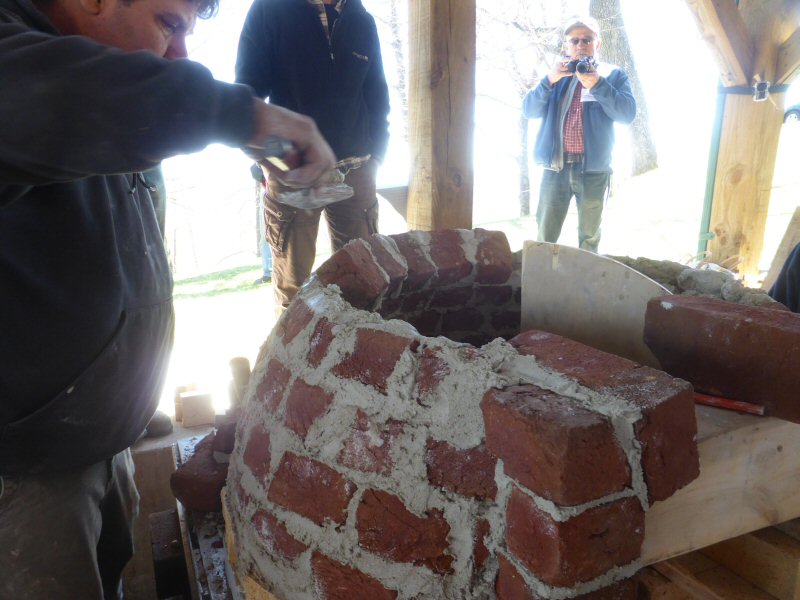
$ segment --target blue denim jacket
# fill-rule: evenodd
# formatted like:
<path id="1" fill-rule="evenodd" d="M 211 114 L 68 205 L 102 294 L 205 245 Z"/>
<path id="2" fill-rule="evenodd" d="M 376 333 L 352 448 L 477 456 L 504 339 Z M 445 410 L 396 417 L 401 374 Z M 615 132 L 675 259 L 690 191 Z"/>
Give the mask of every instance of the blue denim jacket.
<path id="1" fill-rule="evenodd" d="M 636 116 L 636 105 L 627 74 L 621 69 L 613 65 L 602 63 L 597 67 L 601 78 L 590 91 L 594 101 L 582 101 L 585 152 L 584 161 L 584 172 L 610 172 L 612 152 L 614 141 L 614 122 L 629 124 Z M 577 81 L 577 77 L 565 77 L 552 86 L 546 76 L 538 86 L 527 94 L 523 102 L 523 115 L 528 118 L 542 118 L 534 149 L 534 161 L 548 169 L 560 171 L 563 167 L 563 126 Z"/>

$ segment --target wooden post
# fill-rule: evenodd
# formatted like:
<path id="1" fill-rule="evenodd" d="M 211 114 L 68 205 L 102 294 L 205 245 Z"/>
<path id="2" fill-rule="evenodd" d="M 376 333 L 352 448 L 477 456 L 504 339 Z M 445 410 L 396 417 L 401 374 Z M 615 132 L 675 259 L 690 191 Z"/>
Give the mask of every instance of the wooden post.
<path id="1" fill-rule="evenodd" d="M 409 109 L 409 137 L 412 156 L 407 216 L 409 229 L 471 228 L 472 224 L 473 172 L 472 166 L 476 46 L 476 0 L 409 0 L 410 64 Z"/>
<path id="2" fill-rule="evenodd" d="M 757 274 L 763 243 L 783 112 L 783 93 L 770 96 L 776 102 L 754 102 L 751 95 L 729 95 L 726 101 L 711 215 L 711 230 L 715 236 L 709 244 L 713 261 L 724 265 L 739 256 L 743 258 L 738 270 L 741 275 L 754 278 Z"/>
<path id="3" fill-rule="evenodd" d="M 701 32 L 716 55 L 723 86 L 745 88 L 745 93 L 736 93 L 728 96 L 725 106 L 711 214 L 711 230 L 715 236 L 709 244 L 713 261 L 728 266 L 742 258 L 737 270 L 746 278 L 756 278 L 762 250 L 784 104 L 784 93 L 772 93 L 767 101 L 755 103 L 746 88 L 758 82 L 787 83 L 797 69 L 800 58 L 798 45 L 796 0 L 777 0 L 769 3 L 758 0 L 738 0 L 738 8 L 733 0 L 687 0 L 687 4 L 694 14 Z"/>

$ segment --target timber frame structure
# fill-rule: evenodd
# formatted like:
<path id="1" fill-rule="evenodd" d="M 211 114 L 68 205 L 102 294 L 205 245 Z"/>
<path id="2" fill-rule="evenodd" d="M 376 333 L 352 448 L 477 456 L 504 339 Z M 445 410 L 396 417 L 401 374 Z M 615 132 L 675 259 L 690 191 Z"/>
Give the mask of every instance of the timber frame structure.
<path id="1" fill-rule="evenodd" d="M 685 0 L 719 64 L 720 92 L 724 97 L 720 138 L 713 176 L 713 192 L 709 224 L 710 250 L 714 262 L 741 261 L 737 270 L 745 277 L 756 276 L 763 243 L 787 85 L 800 75 L 800 0 Z M 472 160 L 476 53 L 476 0 L 409 0 L 410 64 L 409 119 L 411 159 L 407 220 L 410 229 L 472 228 L 473 176 Z M 751 88 L 757 82 L 770 82 L 771 92 L 767 101 L 755 102 Z"/>

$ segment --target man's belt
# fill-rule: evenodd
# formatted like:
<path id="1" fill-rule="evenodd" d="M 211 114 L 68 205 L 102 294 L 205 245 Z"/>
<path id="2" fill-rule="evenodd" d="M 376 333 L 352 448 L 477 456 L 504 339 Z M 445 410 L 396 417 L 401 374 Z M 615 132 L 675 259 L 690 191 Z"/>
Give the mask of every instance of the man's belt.
<path id="1" fill-rule="evenodd" d="M 566 164 L 579 163 L 583 161 L 583 153 L 576 153 L 564 152 L 564 163 Z"/>

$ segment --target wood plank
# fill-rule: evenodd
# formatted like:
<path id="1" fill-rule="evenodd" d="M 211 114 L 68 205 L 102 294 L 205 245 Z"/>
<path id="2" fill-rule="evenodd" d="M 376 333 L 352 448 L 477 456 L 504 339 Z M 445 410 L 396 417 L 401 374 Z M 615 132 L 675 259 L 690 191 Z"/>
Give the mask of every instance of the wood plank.
<path id="1" fill-rule="evenodd" d="M 410 229 L 470 228 L 472 224 L 473 170 L 472 164 L 476 49 L 476 0 L 438 0 L 434 2 L 409 2 L 410 43 L 409 130 L 412 163 L 409 191 L 407 221 Z"/>
<path id="2" fill-rule="evenodd" d="M 708 589 L 713 591 L 723 600 L 776 600 L 773 596 L 761 590 L 751 583 L 728 570 L 720 566 L 697 575 L 697 581 Z"/>
<path id="3" fill-rule="evenodd" d="M 734 0 L 686 0 L 687 5 L 694 16 L 701 34 L 706 41 L 718 64 L 723 85 L 730 86 L 749 85 L 754 51 L 751 37 Z"/>
<path id="4" fill-rule="evenodd" d="M 786 260 L 793 249 L 800 241 L 800 207 L 797 207 L 788 225 L 781 242 L 774 256 L 768 272 L 762 284 L 762 289 L 769 290 L 775 282 Z"/>
<path id="5" fill-rule="evenodd" d="M 139 515 L 134 525 L 134 542 L 135 554 L 123 572 L 123 583 L 125 590 L 125 597 L 134 600 L 156 598 L 152 551 L 151 547 L 148 516 L 153 513 L 176 508 L 176 501 L 169 487 L 169 477 L 175 469 L 175 456 L 172 445 L 143 451 L 132 452 L 135 468 L 135 482 L 140 495 Z"/>
<path id="6" fill-rule="evenodd" d="M 797 77 L 800 72 L 800 27 L 781 45 L 778 51 L 778 58 L 775 79 L 775 84 L 791 84 Z"/>
<path id="7" fill-rule="evenodd" d="M 733 414 L 709 407 L 697 406 L 700 477 L 666 500 L 655 503 L 647 513 L 642 556 L 643 564 L 651 564 L 737 536 L 800 516 L 800 496 L 797 492 L 797 482 L 800 478 L 800 425 L 773 418 Z"/>
<path id="8" fill-rule="evenodd" d="M 738 271 L 750 282 L 755 281 L 759 272 L 759 264 L 763 243 L 777 150 L 777 143 L 782 123 L 782 111 L 776 110 L 771 102 L 754 102 L 750 95 L 731 95 L 726 98 L 714 191 L 710 229 L 715 236 L 709 243 L 712 261 L 719 263 L 741 260 Z"/>
<path id="9" fill-rule="evenodd" d="M 768 528 L 741 536 L 704 548 L 701 552 L 726 568 L 754 584 L 761 589 L 781 600 L 800 600 L 800 542 L 774 528 Z"/>

